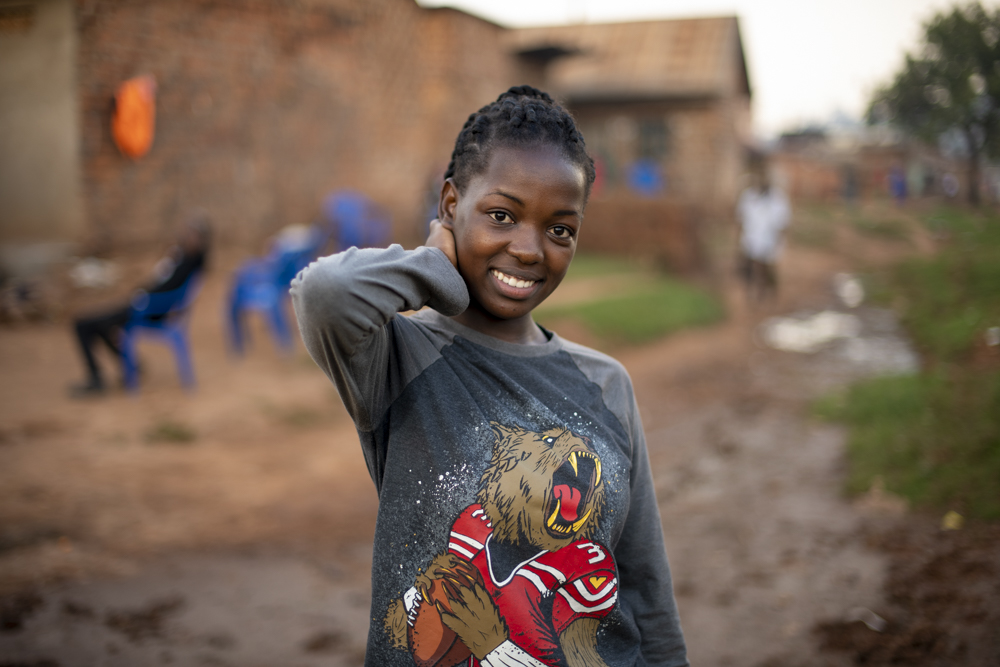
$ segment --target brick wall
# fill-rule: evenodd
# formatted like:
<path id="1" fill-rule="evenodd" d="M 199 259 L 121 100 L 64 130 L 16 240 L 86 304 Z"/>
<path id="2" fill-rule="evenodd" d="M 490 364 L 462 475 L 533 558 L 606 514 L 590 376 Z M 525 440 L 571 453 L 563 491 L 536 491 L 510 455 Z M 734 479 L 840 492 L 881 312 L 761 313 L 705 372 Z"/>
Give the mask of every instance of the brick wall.
<path id="1" fill-rule="evenodd" d="M 189 208 L 202 206 L 212 214 L 222 242 L 255 243 L 282 226 L 312 220 L 325 193 L 345 186 L 366 192 L 393 214 L 395 239 L 419 241 L 424 192 L 433 172 L 447 164 L 454 138 L 468 114 L 517 81 L 517 71 L 496 42 L 501 28 L 454 10 L 424 10 L 410 0 L 319 0 L 292 2 L 252 0 L 78 0 L 77 5 L 83 177 L 89 242 L 120 247 L 159 243 Z M 147 72 L 158 78 L 156 140 L 150 153 L 135 162 L 122 156 L 112 142 L 109 129 L 112 93 L 120 81 Z"/>
<path id="2" fill-rule="evenodd" d="M 621 194 L 591 200 L 588 204 L 584 224 L 581 231 L 578 250 L 582 252 L 626 255 L 653 261 L 661 267 L 680 274 L 695 274 L 703 271 L 706 267 L 701 228 L 705 217 L 702 209 L 692 203 L 677 199 L 667 198 L 643 200 Z"/>
<path id="3" fill-rule="evenodd" d="M 215 221 L 220 242 L 254 246 L 283 225 L 313 220 L 326 193 L 348 187 L 365 192 L 393 215 L 393 239 L 414 246 L 423 240 L 428 185 L 444 171 L 457 133 L 468 114 L 531 75 L 501 44 L 503 28 L 452 9 L 423 9 L 410 0 L 77 0 L 82 158 L 88 237 L 92 248 L 159 245 L 190 208 L 205 207 Z M 584 243 L 598 250 L 644 253 L 657 243 L 659 257 L 680 270 L 692 270 L 701 262 L 696 233 L 700 222 L 730 215 L 740 163 L 738 108 L 744 97 L 646 104 L 618 103 L 574 109 L 585 127 L 604 128 L 620 114 L 663 114 L 670 129 L 671 147 L 665 166 L 669 186 L 665 199 L 630 201 L 627 192 L 596 194 L 589 208 Z M 156 140 L 150 153 L 135 162 L 121 156 L 110 137 L 111 98 L 120 81 L 147 72 L 158 79 Z"/>

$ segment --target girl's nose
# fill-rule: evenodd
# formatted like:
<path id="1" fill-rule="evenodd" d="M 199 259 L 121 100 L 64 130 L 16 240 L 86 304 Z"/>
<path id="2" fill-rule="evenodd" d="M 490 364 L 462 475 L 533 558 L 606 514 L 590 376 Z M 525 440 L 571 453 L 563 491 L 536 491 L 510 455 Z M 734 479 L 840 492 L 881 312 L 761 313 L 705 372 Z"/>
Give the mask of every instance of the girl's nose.
<path id="1" fill-rule="evenodd" d="M 544 255 L 541 235 L 532 225 L 521 223 L 507 247 L 507 252 L 524 264 L 533 264 L 542 261 Z"/>

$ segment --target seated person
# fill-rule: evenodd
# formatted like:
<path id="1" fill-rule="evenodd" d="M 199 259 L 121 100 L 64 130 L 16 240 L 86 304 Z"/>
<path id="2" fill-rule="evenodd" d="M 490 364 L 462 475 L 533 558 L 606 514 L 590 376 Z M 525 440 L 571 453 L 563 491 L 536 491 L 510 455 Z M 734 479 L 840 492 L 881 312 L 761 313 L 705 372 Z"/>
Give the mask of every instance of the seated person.
<path id="1" fill-rule="evenodd" d="M 131 305 L 124 304 L 74 320 L 74 328 L 88 375 L 83 383 L 71 387 L 71 395 L 77 397 L 103 394 L 107 388 L 94 355 L 94 344 L 100 339 L 121 361 L 120 339 L 124 325 L 128 322 L 131 312 Z M 182 227 L 177 244 L 156 265 L 152 282 L 143 288 L 148 293 L 166 292 L 179 288 L 192 276 L 204 268 L 209 244 L 210 230 L 207 218 L 204 214 L 197 214 L 189 219 Z"/>

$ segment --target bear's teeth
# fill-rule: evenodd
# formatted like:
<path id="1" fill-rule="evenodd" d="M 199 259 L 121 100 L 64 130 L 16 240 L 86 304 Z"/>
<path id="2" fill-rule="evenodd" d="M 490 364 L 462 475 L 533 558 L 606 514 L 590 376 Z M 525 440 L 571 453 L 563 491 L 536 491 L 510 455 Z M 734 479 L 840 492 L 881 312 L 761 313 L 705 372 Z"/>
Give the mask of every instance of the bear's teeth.
<path id="1" fill-rule="evenodd" d="M 568 460 L 572 467 L 576 476 L 579 476 L 578 465 L 578 456 L 590 458 L 595 462 L 595 479 L 593 484 L 595 488 L 600 483 L 601 477 L 601 461 L 599 457 L 588 452 L 577 452 L 573 451 L 570 455 Z"/>
<path id="2" fill-rule="evenodd" d="M 556 528 L 555 523 L 557 517 L 559 513 L 561 505 L 561 500 L 557 498 L 557 503 L 554 510 L 548 519 L 546 523 L 547 527 L 552 528 Z"/>
<path id="3" fill-rule="evenodd" d="M 577 532 L 583 525 L 587 520 L 590 515 L 592 510 L 588 509 L 584 516 L 577 521 L 572 524 L 571 529 L 572 532 Z"/>

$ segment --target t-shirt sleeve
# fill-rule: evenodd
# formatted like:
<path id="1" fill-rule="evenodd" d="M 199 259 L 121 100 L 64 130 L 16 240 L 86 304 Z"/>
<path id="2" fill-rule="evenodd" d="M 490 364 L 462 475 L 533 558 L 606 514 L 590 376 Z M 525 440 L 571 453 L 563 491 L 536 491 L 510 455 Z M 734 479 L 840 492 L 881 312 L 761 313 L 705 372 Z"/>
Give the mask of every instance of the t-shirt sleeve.
<path id="1" fill-rule="evenodd" d="M 646 665 L 661 667 L 682 667 L 689 664 L 673 591 L 670 569 L 664 544 L 662 528 L 643 429 L 630 378 L 621 364 L 601 354 L 574 344 L 566 344 L 579 368 L 589 379 L 600 387 L 605 405 L 618 419 L 628 436 L 630 447 L 629 511 L 613 553 L 618 570 L 617 590 L 620 602 L 633 618 L 641 637 L 641 652 Z"/>
<path id="2" fill-rule="evenodd" d="M 348 411 L 361 431 L 371 430 L 373 420 L 377 419 L 386 400 L 387 369 L 393 349 L 392 322 L 397 313 L 429 306 L 445 315 L 462 313 L 468 305 L 468 291 L 461 276 L 441 250 L 424 246 L 410 252 L 395 244 L 386 249 L 352 249 L 314 261 L 292 281 L 290 292 L 303 341 L 313 359 L 335 384 Z"/>
<path id="3" fill-rule="evenodd" d="M 665 667 L 681 667 L 689 664 L 673 591 L 670 569 L 664 544 L 662 528 L 644 436 L 638 410 L 632 397 L 632 417 L 629 422 L 633 447 L 630 483 L 630 503 L 628 516 L 614 553 L 619 572 L 620 598 L 632 611 L 635 622 L 640 631 L 642 655 L 647 664 Z"/>

